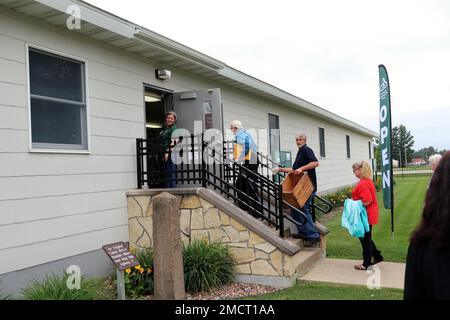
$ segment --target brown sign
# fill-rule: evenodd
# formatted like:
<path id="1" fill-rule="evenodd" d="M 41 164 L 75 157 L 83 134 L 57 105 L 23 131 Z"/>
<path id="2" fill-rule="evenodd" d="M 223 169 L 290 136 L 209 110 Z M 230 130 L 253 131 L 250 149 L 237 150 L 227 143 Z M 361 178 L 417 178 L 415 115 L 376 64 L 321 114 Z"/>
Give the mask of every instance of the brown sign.
<path id="1" fill-rule="evenodd" d="M 135 256 L 129 252 L 129 248 L 128 243 L 121 242 L 114 243 L 102 246 L 102 248 L 108 256 L 112 261 L 118 270 L 122 271 L 128 268 L 131 268 L 140 264 Z"/>

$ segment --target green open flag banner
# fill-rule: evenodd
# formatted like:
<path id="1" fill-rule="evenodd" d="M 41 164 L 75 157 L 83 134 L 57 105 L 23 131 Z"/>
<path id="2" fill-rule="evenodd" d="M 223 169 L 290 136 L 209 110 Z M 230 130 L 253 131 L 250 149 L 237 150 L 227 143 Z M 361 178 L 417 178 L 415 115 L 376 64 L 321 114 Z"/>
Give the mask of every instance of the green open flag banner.
<path id="1" fill-rule="evenodd" d="M 389 81 L 387 71 L 384 65 L 378 65 L 379 73 L 380 116 L 380 139 L 381 161 L 381 173 L 384 207 L 387 209 L 391 209 L 391 231 L 394 232 L 393 212 L 394 208 L 393 185 L 392 148 L 392 136 L 390 92 Z"/>

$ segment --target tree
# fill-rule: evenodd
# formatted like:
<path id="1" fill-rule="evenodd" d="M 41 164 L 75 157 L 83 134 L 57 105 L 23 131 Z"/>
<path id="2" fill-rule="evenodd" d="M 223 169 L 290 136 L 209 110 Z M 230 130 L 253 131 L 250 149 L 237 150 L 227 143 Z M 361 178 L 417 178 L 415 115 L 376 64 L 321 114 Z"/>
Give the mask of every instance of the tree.
<path id="1" fill-rule="evenodd" d="M 414 144 L 414 138 L 410 132 L 404 125 L 400 125 L 393 128 L 392 133 L 392 158 L 399 161 L 399 165 L 404 168 L 412 158 L 414 151 L 412 147 Z"/>
<path id="2" fill-rule="evenodd" d="M 426 161 L 428 161 L 429 156 L 434 155 L 432 154 L 440 153 L 437 149 L 431 146 L 427 147 L 426 147 L 414 152 L 413 157 L 416 158 L 420 158 Z"/>

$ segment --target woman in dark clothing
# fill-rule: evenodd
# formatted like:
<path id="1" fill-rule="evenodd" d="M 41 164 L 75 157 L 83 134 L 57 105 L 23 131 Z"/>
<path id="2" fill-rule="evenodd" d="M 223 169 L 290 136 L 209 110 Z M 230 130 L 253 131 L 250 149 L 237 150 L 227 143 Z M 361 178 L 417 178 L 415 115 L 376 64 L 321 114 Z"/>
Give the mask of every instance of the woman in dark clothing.
<path id="1" fill-rule="evenodd" d="M 421 222 L 419 226 L 412 235 L 408 252 L 406 267 L 404 295 L 404 299 L 450 299 L 450 152 L 446 152 L 440 161 L 433 176 L 427 193 Z"/>
<path id="2" fill-rule="evenodd" d="M 165 116 L 165 122 L 163 130 L 158 134 L 162 141 L 162 149 L 164 153 L 164 164 L 166 175 L 166 188 L 176 188 L 176 168 L 171 158 L 170 149 L 175 145 L 175 141 L 172 137 L 173 132 L 177 129 L 175 124 L 177 119 L 176 113 L 170 110 Z"/>

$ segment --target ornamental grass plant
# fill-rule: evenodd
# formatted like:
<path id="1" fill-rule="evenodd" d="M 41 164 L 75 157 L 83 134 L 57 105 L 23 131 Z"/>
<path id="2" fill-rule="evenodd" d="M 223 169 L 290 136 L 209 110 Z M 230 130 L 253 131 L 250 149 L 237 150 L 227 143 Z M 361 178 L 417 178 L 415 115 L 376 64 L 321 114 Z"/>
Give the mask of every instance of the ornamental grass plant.
<path id="1" fill-rule="evenodd" d="M 74 288 L 70 284 L 72 280 L 68 278 L 72 275 L 66 273 L 59 275 L 54 273 L 47 276 L 41 280 L 33 280 L 29 286 L 21 290 L 23 297 L 28 300 L 100 300 L 110 298 L 105 295 L 104 285 L 105 286 L 104 280 L 100 279 L 89 279 L 81 277 L 79 288 Z"/>
<path id="2" fill-rule="evenodd" d="M 199 292 L 204 291 L 208 292 L 212 289 L 225 285 L 231 282 L 233 278 L 233 270 L 235 262 L 227 247 L 219 243 L 209 243 L 203 240 L 199 241 L 196 240 L 183 248 L 185 287 L 186 291 L 191 292 Z"/>

